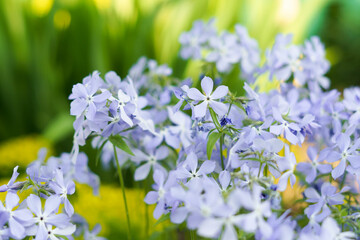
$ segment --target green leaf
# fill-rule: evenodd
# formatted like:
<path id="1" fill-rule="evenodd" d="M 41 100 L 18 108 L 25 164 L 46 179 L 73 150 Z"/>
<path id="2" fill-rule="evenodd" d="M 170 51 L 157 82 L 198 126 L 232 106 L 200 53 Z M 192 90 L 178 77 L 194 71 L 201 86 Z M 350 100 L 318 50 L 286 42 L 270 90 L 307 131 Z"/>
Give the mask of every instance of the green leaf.
<path id="1" fill-rule="evenodd" d="M 118 135 L 113 135 L 109 137 L 109 141 L 115 146 L 127 153 L 133 156 L 134 156 L 134 154 L 129 147 L 125 141 L 124 141 L 122 136 Z"/>
<path id="2" fill-rule="evenodd" d="M 153 226 L 154 227 L 163 222 L 165 222 L 165 221 L 170 219 L 170 213 L 166 213 L 168 214 L 163 214 L 157 221 Z"/>
<path id="3" fill-rule="evenodd" d="M 218 130 L 219 132 L 221 128 L 221 126 L 219 122 L 216 114 L 212 108 L 210 106 L 209 110 L 210 114 L 215 125 Z"/>
<path id="4" fill-rule="evenodd" d="M 207 146 L 207 155 L 208 159 L 211 159 L 212 152 L 217 141 L 220 137 L 222 135 L 218 132 L 212 132 L 214 133 L 210 134 L 208 139 Z"/>
<path id="5" fill-rule="evenodd" d="M 65 240 L 69 240 L 69 238 L 64 235 L 61 235 L 55 234 L 56 237 L 61 238 Z"/>

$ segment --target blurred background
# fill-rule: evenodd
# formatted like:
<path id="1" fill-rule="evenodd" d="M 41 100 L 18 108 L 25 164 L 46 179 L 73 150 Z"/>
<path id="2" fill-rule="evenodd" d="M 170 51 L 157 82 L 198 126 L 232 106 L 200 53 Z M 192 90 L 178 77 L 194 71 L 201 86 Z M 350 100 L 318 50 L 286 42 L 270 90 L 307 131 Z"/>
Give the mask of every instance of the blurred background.
<path id="1" fill-rule="evenodd" d="M 74 118 L 69 115 L 69 96 L 73 84 L 81 82 L 83 78 L 95 70 L 105 73 L 110 70 L 116 71 L 121 77 L 125 77 L 129 68 L 142 56 L 155 59 L 160 63 L 167 63 L 174 71 L 174 75 L 180 78 L 194 75 L 194 64 L 181 60 L 178 55 L 179 47 L 178 39 L 181 32 L 190 30 L 194 20 L 200 19 L 207 20 L 213 17 L 217 18 L 217 29 L 222 30 L 226 29 L 232 31 L 235 24 L 239 23 L 247 27 L 251 37 L 257 39 L 262 50 L 271 46 L 277 33 L 294 33 L 294 43 L 301 43 L 310 36 L 319 35 L 327 50 L 327 57 L 333 66 L 327 75 L 331 80 L 333 88 L 342 88 L 360 84 L 360 0 L 166 0 L 0 0 L 0 176 L 7 178 L 15 165 L 20 165 L 24 171 L 26 165 L 36 158 L 38 149 L 46 146 L 52 154 L 57 155 L 62 152 L 71 150 Z M 114 179 L 102 173 L 102 169 L 91 167 L 103 177 L 104 191 L 118 191 L 117 187 L 108 186 Z M 119 210 L 119 215 L 103 218 L 104 225 L 114 221 L 107 219 L 117 218 L 121 220 L 123 212 Z M 105 236 L 116 236 L 115 232 L 106 226 L 103 232 Z M 94 212 L 90 217 L 93 224 L 100 220 Z M 136 198 L 142 205 L 142 197 Z M 90 153 L 90 163 L 93 158 Z"/>

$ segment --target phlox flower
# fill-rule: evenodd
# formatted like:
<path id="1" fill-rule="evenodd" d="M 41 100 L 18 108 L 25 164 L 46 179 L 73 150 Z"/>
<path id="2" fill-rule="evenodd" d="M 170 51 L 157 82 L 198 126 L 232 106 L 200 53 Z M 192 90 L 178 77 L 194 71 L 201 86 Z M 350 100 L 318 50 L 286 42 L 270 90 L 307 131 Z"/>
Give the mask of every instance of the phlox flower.
<path id="1" fill-rule="evenodd" d="M 157 204 L 153 214 L 156 219 L 160 218 L 161 215 L 168 211 L 168 207 L 171 207 L 172 204 L 171 199 L 170 188 L 176 184 L 176 179 L 173 173 L 174 172 L 170 172 L 166 180 L 166 176 L 164 172 L 159 170 L 155 170 L 153 176 L 155 183 L 153 187 L 155 191 L 152 191 L 148 192 L 144 200 L 147 204 Z"/>
<path id="2" fill-rule="evenodd" d="M 193 184 L 193 182 L 198 182 L 199 178 L 207 175 L 214 171 L 215 167 L 215 162 L 213 161 L 208 160 L 203 162 L 199 169 L 197 169 L 198 167 L 198 159 L 195 153 L 191 152 L 192 153 L 189 153 L 185 161 L 181 166 L 177 168 L 176 173 L 177 178 L 180 179 L 188 179 L 190 180 L 186 183 L 189 184 Z"/>
<path id="3" fill-rule="evenodd" d="M 6 196 L 5 203 L 5 207 L 0 200 L 0 222 L 8 222 L 10 236 L 16 239 L 23 239 L 26 235 L 26 231 L 25 227 L 31 225 L 32 216 L 31 212 L 25 208 L 19 208 L 13 211 L 12 209 L 18 206 L 20 199 L 16 193 L 12 192 L 8 192 Z"/>
<path id="4" fill-rule="evenodd" d="M 67 180 L 69 181 L 65 182 L 63 176 L 63 172 L 58 169 L 56 171 L 55 177 L 55 181 L 50 181 L 49 183 L 49 187 L 53 189 L 57 195 L 61 198 L 62 203 L 64 203 L 65 209 L 66 214 L 70 217 L 74 214 L 74 209 L 69 200 L 68 199 L 67 195 L 72 195 L 75 191 L 75 183 L 71 180 Z"/>
<path id="5" fill-rule="evenodd" d="M 307 155 L 311 162 L 302 162 L 298 163 L 296 169 L 306 175 L 306 179 L 305 177 L 306 182 L 310 183 L 314 181 L 317 175 L 317 172 L 323 174 L 331 172 L 332 168 L 331 165 L 327 164 L 323 164 L 318 161 L 317 150 L 315 147 L 309 147 L 307 150 Z"/>
<path id="6" fill-rule="evenodd" d="M 97 111 L 99 105 L 105 104 L 106 100 L 111 96 L 110 92 L 106 90 L 101 92 L 101 93 L 96 95 L 97 92 L 102 85 L 102 81 L 99 76 L 99 72 L 95 72 L 91 75 L 84 79 L 83 84 L 79 83 L 73 86 L 72 93 L 68 98 L 74 101 L 71 102 L 71 107 L 70 114 L 79 117 L 83 112 L 87 111 L 85 115 L 88 119 L 93 120 Z"/>
<path id="7" fill-rule="evenodd" d="M 147 177 L 152 167 L 155 171 L 157 169 L 161 169 L 165 171 L 161 165 L 157 162 L 164 159 L 168 156 L 169 152 L 167 147 L 165 146 L 161 146 L 157 149 L 153 149 L 149 150 L 149 155 L 148 155 L 137 149 L 134 149 L 133 153 L 134 151 L 135 156 L 131 158 L 134 162 L 141 163 L 142 161 L 146 161 L 146 163 L 138 167 L 135 172 L 134 177 L 135 181 L 143 180 Z"/>
<path id="8" fill-rule="evenodd" d="M 331 212 L 328 206 L 337 205 L 343 203 L 344 197 L 341 193 L 346 191 L 350 188 L 344 187 L 340 192 L 336 193 L 337 187 L 333 186 L 328 182 L 324 182 L 321 187 L 321 195 L 313 188 L 307 188 L 304 192 L 305 196 L 309 199 L 305 200 L 310 203 L 316 203 L 311 205 L 305 209 L 305 214 L 310 218 L 311 215 L 316 214 L 316 220 L 321 221 L 330 215 Z"/>
<path id="9" fill-rule="evenodd" d="M 27 205 L 31 212 L 36 215 L 32 218 L 34 234 L 32 235 L 36 235 L 36 239 L 47 239 L 48 233 L 48 225 L 56 226 L 62 229 L 66 228 L 72 225 L 69 221 L 70 221 L 69 217 L 65 214 L 61 213 L 59 214 L 55 214 L 58 210 L 61 200 L 58 196 L 51 196 L 46 200 L 44 210 L 42 210 L 42 206 L 41 201 L 39 197 L 33 194 L 32 194 L 26 199 Z"/>
<path id="10" fill-rule="evenodd" d="M 274 119 L 280 124 L 277 124 L 270 126 L 270 132 L 278 136 L 282 134 L 283 134 L 286 139 L 291 143 L 295 145 L 299 143 L 299 139 L 294 132 L 299 131 L 300 131 L 300 127 L 295 123 L 284 120 L 280 113 L 278 109 L 274 108 L 273 109 L 272 108 L 273 112 Z"/>
<path id="11" fill-rule="evenodd" d="M 213 93 L 213 80 L 208 77 L 204 77 L 201 81 L 201 85 L 203 92 L 204 90 L 205 95 L 201 93 L 198 89 L 194 88 L 190 88 L 188 91 L 188 98 L 198 101 L 202 101 L 203 102 L 195 106 L 193 110 L 196 118 L 200 118 L 205 116 L 208 105 L 219 115 L 221 116 L 225 114 L 227 110 L 226 104 L 220 102 L 214 101 L 223 97 L 228 93 L 228 87 L 222 85 L 215 89 Z"/>
<path id="12" fill-rule="evenodd" d="M 282 174 L 279 180 L 277 189 L 280 191 L 284 191 L 286 188 L 288 183 L 289 177 L 292 188 L 296 181 L 296 177 L 294 173 L 296 165 L 296 159 L 294 153 L 290 152 L 289 146 L 287 145 L 285 145 L 285 154 L 284 161 L 282 161 L 279 165 L 280 170 L 282 170 L 286 169 L 287 171 Z"/>
<path id="13" fill-rule="evenodd" d="M 236 201 L 245 209 L 251 212 L 239 215 L 238 216 L 238 226 L 242 229 L 247 232 L 251 232 L 255 233 L 258 229 L 264 237 L 269 237 L 272 233 L 272 229 L 268 222 L 263 219 L 271 216 L 271 210 L 269 201 L 261 201 L 261 189 L 258 185 L 254 185 L 251 192 L 241 189 L 236 189 L 234 193 L 234 202 Z"/>
<path id="14" fill-rule="evenodd" d="M 13 169 L 13 173 L 11 178 L 8 183 L 1 186 L 0 187 L 0 192 L 4 192 L 10 190 L 16 189 L 18 184 L 15 183 L 16 180 L 19 174 L 17 171 L 18 170 L 18 166 L 17 166 Z"/>

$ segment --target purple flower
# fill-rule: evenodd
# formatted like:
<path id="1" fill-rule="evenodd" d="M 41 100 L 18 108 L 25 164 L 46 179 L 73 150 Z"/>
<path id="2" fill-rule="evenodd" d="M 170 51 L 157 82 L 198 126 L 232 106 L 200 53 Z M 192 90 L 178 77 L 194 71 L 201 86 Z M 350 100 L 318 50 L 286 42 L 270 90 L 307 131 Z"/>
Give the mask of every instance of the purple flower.
<path id="1" fill-rule="evenodd" d="M 154 218 L 158 219 L 162 214 L 168 211 L 167 207 L 171 205 L 171 199 L 170 188 L 176 183 L 176 179 L 172 172 L 170 172 L 166 180 L 166 176 L 164 172 L 159 170 L 155 170 L 153 176 L 155 183 L 153 187 L 155 191 L 150 191 L 146 196 L 144 200 L 147 204 L 153 204 L 157 203 L 157 205 L 155 209 L 153 214 Z"/>
<path id="2" fill-rule="evenodd" d="M 296 177 L 294 173 L 296 164 L 296 159 L 294 153 L 290 152 L 289 146 L 287 145 L 285 145 L 285 157 L 283 158 L 285 161 L 280 162 L 279 165 L 280 170 L 282 170 L 286 169 L 287 171 L 282 174 L 279 180 L 277 189 L 280 191 L 284 191 L 286 188 L 288 183 L 289 177 L 290 179 L 290 183 L 292 187 L 294 185 L 296 181 Z"/>
<path id="3" fill-rule="evenodd" d="M 351 115 L 349 119 L 349 121 L 350 125 L 357 124 L 359 123 L 360 119 L 360 88 L 358 87 L 354 87 L 352 88 L 344 89 L 343 95 L 344 93 L 344 98 L 343 103 L 345 107 L 348 111 L 351 111 Z"/>
<path id="4" fill-rule="evenodd" d="M 19 200 L 20 200 L 17 194 L 12 192 L 8 192 L 6 196 L 5 203 L 5 208 L 3 205 L 1 201 L 0 202 L 0 222 L 8 222 L 11 236 L 17 239 L 20 239 L 25 237 L 26 233 L 25 227 L 29 226 L 31 223 L 32 216 L 31 212 L 27 209 L 22 208 L 18 208 L 15 210 L 11 210 L 14 208 L 19 205 Z"/>
<path id="5" fill-rule="evenodd" d="M 193 110 L 196 118 L 200 118 L 205 116 L 208 105 L 209 106 L 220 116 L 224 115 L 227 111 L 227 106 L 223 103 L 215 101 L 213 100 L 219 99 L 227 95 L 228 91 L 228 87 L 223 85 L 219 86 L 213 93 L 213 81 L 212 79 L 208 77 L 204 77 L 201 82 L 202 90 L 204 91 L 205 95 L 202 94 L 198 89 L 194 88 L 190 88 L 188 91 L 188 97 L 191 99 L 198 101 L 203 101 L 203 102 L 195 106 Z"/>
<path id="6" fill-rule="evenodd" d="M 276 36 L 275 43 L 271 50 L 266 50 L 267 63 L 266 67 L 270 72 L 270 79 L 273 79 L 273 75 L 276 75 L 277 79 L 280 80 L 285 81 L 289 79 L 293 72 L 296 80 L 303 82 L 304 75 L 303 70 L 302 61 L 300 60 L 301 52 L 299 47 L 294 45 L 287 46 L 291 43 L 292 37 L 290 34 L 286 35 L 278 34 L 280 35 Z"/>
<path id="7" fill-rule="evenodd" d="M 106 240 L 106 238 L 97 236 L 100 232 L 101 230 L 101 226 L 100 224 L 96 224 L 93 229 L 94 230 L 90 231 L 88 230 L 90 229 L 86 228 L 84 234 L 84 239 L 101 240 Z"/>
<path id="8" fill-rule="evenodd" d="M 331 165 L 327 164 L 322 164 L 318 162 L 317 149 L 314 147 L 309 147 L 307 150 L 307 155 L 311 162 L 301 162 L 297 165 L 296 169 L 306 175 L 306 182 L 310 183 L 314 181 L 317 175 L 317 171 L 323 174 L 331 172 L 332 168 Z"/>
<path id="9" fill-rule="evenodd" d="M 134 178 L 136 181 L 143 180 L 147 177 L 152 167 L 154 170 L 158 169 L 162 169 L 165 171 L 163 168 L 157 161 L 160 161 L 164 159 L 168 156 L 169 152 L 167 147 L 163 146 L 162 146 L 157 149 L 150 150 L 151 153 L 148 155 L 137 149 L 134 149 L 134 151 L 135 157 L 132 157 L 132 160 L 139 163 L 143 161 L 146 161 L 146 163 L 137 168 L 134 175 Z"/>
<path id="10" fill-rule="evenodd" d="M 178 179 L 190 179 L 187 184 L 193 184 L 193 182 L 198 182 L 199 178 L 207 175 L 214 171 L 215 167 L 215 162 L 208 160 L 203 162 L 203 163 L 199 169 L 197 169 L 198 165 L 198 159 L 195 153 L 191 152 L 192 153 L 189 153 L 185 161 L 176 171 L 176 175 Z"/>
<path id="11" fill-rule="evenodd" d="M 207 24 L 202 21 L 194 21 L 192 29 L 188 32 L 183 33 L 180 35 L 179 42 L 181 43 L 181 47 L 180 54 L 183 59 L 187 59 L 191 58 L 196 59 L 202 59 L 202 51 L 206 46 L 207 43 L 210 38 L 216 36 L 216 30 L 213 25 L 214 25 L 215 19 L 211 19 Z"/>
<path id="12" fill-rule="evenodd" d="M 328 150 L 328 154 L 324 154 L 324 158 L 323 156 L 321 160 L 322 160 L 326 159 L 329 163 L 334 162 L 340 160 L 339 164 L 332 170 L 332 176 L 335 180 L 336 179 L 345 173 L 346 163 L 348 161 L 351 165 L 351 166 L 355 168 L 359 168 L 360 166 L 360 156 L 357 151 L 357 150 L 360 145 L 360 139 L 357 139 L 351 146 L 351 139 L 349 135 L 345 133 L 341 133 L 337 139 L 336 143 L 337 149 L 337 150 L 326 149 L 322 151 L 324 151 Z"/>
<path id="13" fill-rule="evenodd" d="M 130 101 L 130 97 L 127 95 L 121 90 L 119 90 L 118 93 L 118 99 L 115 100 L 115 101 L 117 104 L 117 109 L 119 110 L 121 119 L 129 125 L 130 127 L 133 126 L 133 122 L 132 121 L 126 113 L 125 110 L 125 105 Z"/>
<path id="14" fill-rule="evenodd" d="M 316 220 L 321 221 L 325 218 L 330 215 L 331 212 L 328 205 L 337 205 L 343 203 L 344 197 L 341 193 L 346 191 L 350 188 L 344 187 L 340 192 L 336 193 L 337 187 L 333 186 L 328 182 L 324 182 L 321 187 L 321 195 L 313 188 L 307 188 L 304 192 L 305 196 L 309 199 L 305 200 L 310 203 L 316 203 L 311 205 L 305 209 L 305 214 L 310 218 L 314 213 L 316 216 Z"/>
<path id="15" fill-rule="evenodd" d="M 273 114 L 274 118 L 279 124 L 270 126 L 270 132 L 274 134 L 280 136 L 278 135 L 284 134 L 284 137 L 291 143 L 295 145 L 300 142 L 296 135 L 296 131 L 300 131 L 299 127 L 296 123 L 285 121 L 281 115 L 281 114 L 278 109 L 274 108 L 273 109 Z"/>
<path id="16" fill-rule="evenodd" d="M 324 46 L 320 41 L 318 37 L 314 36 L 307 40 L 303 46 L 302 51 L 304 55 L 304 59 L 302 60 L 303 70 L 310 89 L 311 89 L 315 92 L 319 92 L 320 87 L 328 89 L 330 85 L 330 82 L 328 78 L 324 76 L 328 71 L 330 66 L 329 62 L 325 58 L 325 50 Z M 304 82 L 301 83 L 304 84 Z"/>
<path id="17" fill-rule="evenodd" d="M 183 147 L 186 148 L 190 146 L 192 141 L 191 134 L 192 121 L 191 120 L 189 116 L 181 112 L 176 112 L 174 113 L 172 109 L 168 106 L 168 114 L 169 118 L 174 125 L 169 127 L 169 133 L 175 135 L 177 139 L 179 139 Z M 167 143 L 171 146 L 176 145 L 174 144 L 173 144 L 176 140 L 172 138 L 167 140 L 165 135 L 165 139 Z"/>
<path id="18" fill-rule="evenodd" d="M 18 170 L 18 166 L 16 166 L 13 171 L 12 177 L 11 178 L 8 183 L 9 184 L 5 184 L 1 186 L 0 187 L 0 192 L 4 192 L 10 190 L 16 189 L 17 191 L 18 185 L 19 184 L 15 184 L 15 182 L 19 174 L 17 171 Z"/>
<path id="19" fill-rule="evenodd" d="M 93 120 L 95 117 L 96 112 L 98 108 L 97 105 L 105 104 L 106 100 L 111 96 L 110 92 L 106 90 L 97 95 L 96 94 L 100 87 L 102 83 L 102 81 L 99 76 L 99 73 L 95 72 L 92 75 L 84 79 L 84 83 L 82 84 L 79 83 L 73 86 L 72 93 L 68 98 L 73 100 L 71 104 L 71 115 L 80 116 L 83 112 L 87 111 L 86 116 L 87 118 Z"/>
<path id="20" fill-rule="evenodd" d="M 250 37 L 246 28 L 238 24 L 235 27 L 236 35 L 239 42 L 239 52 L 241 63 L 240 62 L 242 73 L 242 75 L 249 75 L 253 73 L 256 68 L 257 68 L 260 61 L 260 50 L 258 46 L 258 44 L 256 40 L 251 38 Z"/>
<path id="21" fill-rule="evenodd" d="M 356 234 L 356 233 L 348 231 L 344 232 L 342 232 L 339 226 L 335 220 L 333 218 L 329 217 L 325 219 L 322 224 L 321 229 L 320 239 L 327 239 L 346 240 L 354 239 L 357 237 Z"/>
<path id="22" fill-rule="evenodd" d="M 44 210 L 42 210 L 42 206 L 41 201 L 39 197 L 33 194 L 32 194 L 26 199 L 28 208 L 32 211 L 35 215 L 32 220 L 33 224 L 36 224 L 37 228 L 36 233 L 36 239 L 47 239 L 48 233 L 48 225 L 55 226 L 61 228 L 66 228 L 70 226 L 70 220 L 68 216 L 62 213 L 56 214 L 58 210 L 61 200 L 58 196 L 51 196 L 46 200 Z"/>
<path id="23" fill-rule="evenodd" d="M 149 75 L 152 76 L 168 76 L 172 74 L 172 69 L 167 66 L 166 64 L 160 65 L 154 60 L 149 60 L 148 63 Z"/>
<path id="24" fill-rule="evenodd" d="M 75 191 L 75 184 L 73 181 L 69 180 L 65 183 L 63 176 L 63 172 L 57 169 L 55 177 L 55 181 L 53 181 L 49 182 L 49 187 L 53 189 L 57 195 L 61 198 L 62 203 L 64 203 L 65 209 L 66 214 L 70 217 L 74 214 L 74 209 L 67 197 L 67 195 L 72 195 Z"/>
<path id="25" fill-rule="evenodd" d="M 184 85 L 179 89 L 175 89 L 173 92 L 175 96 L 175 97 L 179 99 L 179 102 L 172 108 L 173 112 L 175 113 L 179 110 L 183 103 L 187 98 L 187 91 L 189 90 L 189 86 L 188 85 Z"/>
<path id="26" fill-rule="evenodd" d="M 232 125 L 232 123 L 231 119 L 225 116 L 223 116 L 220 121 L 221 126 L 223 127 L 227 125 Z"/>
<path id="27" fill-rule="evenodd" d="M 238 226 L 242 229 L 247 232 L 253 232 L 259 230 L 264 237 L 270 236 L 272 232 L 271 226 L 264 220 L 264 217 L 270 217 L 271 213 L 270 202 L 268 201 L 261 201 L 261 189 L 258 185 L 254 185 L 252 192 L 240 189 L 236 189 L 234 193 L 234 202 L 238 202 L 237 204 L 250 211 L 249 213 L 245 213 L 238 216 L 239 220 L 238 221 Z"/>
<path id="28" fill-rule="evenodd" d="M 210 51 L 206 57 L 206 61 L 216 63 L 216 67 L 219 72 L 224 73 L 231 71 L 233 64 L 237 63 L 240 59 L 240 48 L 235 35 L 225 32 L 219 36 L 211 38 L 209 42 Z"/>
<path id="29" fill-rule="evenodd" d="M 64 239 L 59 236 L 66 236 L 69 238 L 75 232 L 76 228 L 76 226 L 72 224 L 70 224 L 66 227 L 62 228 L 53 228 L 53 226 L 49 224 L 47 225 L 46 226 L 47 236 L 45 235 L 44 239 L 56 240 L 60 240 Z"/>

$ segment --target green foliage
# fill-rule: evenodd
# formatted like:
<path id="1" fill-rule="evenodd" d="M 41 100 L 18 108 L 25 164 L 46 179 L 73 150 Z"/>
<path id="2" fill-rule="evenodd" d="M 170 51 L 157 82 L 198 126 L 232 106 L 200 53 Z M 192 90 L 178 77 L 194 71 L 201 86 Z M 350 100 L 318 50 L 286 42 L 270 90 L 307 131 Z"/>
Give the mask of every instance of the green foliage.
<path id="1" fill-rule="evenodd" d="M 217 27 L 233 31 L 234 24 L 239 23 L 245 25 L 249 30 L 251 36 L 259 40 L 260 46 L 264 49 L 272 44 L 275 34 L 291 29 L 299 42 L 307 35 L 306 27 L 310 25 L 317 26 L 311 21 L 320 17 L 318 11 L 327 4 L 330 0 L 306 0 L 299 6 L 293 5 L 297 15 L 291 20 L 283 18 L 277 9 L 281 9 L 281 1 L 243 0 L 215 1 L 201 0 L 163 0 L 125 0 L 121 1 L 107 0 L 42 0 L 30 0 L 26 1 L 14 0 L 0 0 L 0 140 L 31 133 L 44 133 L 53 143 L 58 143 L 71 136 L 71 121 L 62 117 L 69 114 L 69 103 L 67 99 L 73 85 L 96 69 L 103 73 L 112 69 L 123 77 L 140 56 L 145 56 L 170 65 L 174 70 L 174 75 L 180 78 L 187 76 L 197 79 L 200 73 L 196 69 L 197 62 L 186 63 L 178 57 L 179 44 L 178 40 L 180 33 L 190 29 L 194 20 L 199 19 L 207 20 L 212 17 L 217 17 Z M 225 79 L 227 85 L 236 87 L 242 84 L 237 72 Z M 64 144 L 63 148 L 67 150 L 72 146 Z"/>
<path id="2" fill-rule="evenodd" d="M 116 147 L 133 156 L 134 156 L 133 152 L 131 150 L 125 141 L 124 141 L 122 136 L 118 135 L 113 135 L 109 137 L 109 141 Z"/>
<path id="3" fill-rule="evenodd" d="M 222 134 L 218 132 L 212 132 L 209 136 L 207 144 L 207 155 L 208 159 L 211 159 L 212 152 L 217 141 L 221 136 Z"/>

